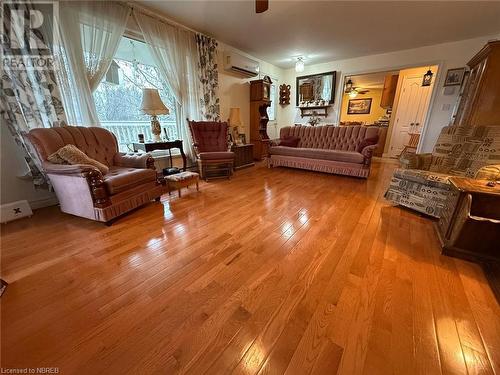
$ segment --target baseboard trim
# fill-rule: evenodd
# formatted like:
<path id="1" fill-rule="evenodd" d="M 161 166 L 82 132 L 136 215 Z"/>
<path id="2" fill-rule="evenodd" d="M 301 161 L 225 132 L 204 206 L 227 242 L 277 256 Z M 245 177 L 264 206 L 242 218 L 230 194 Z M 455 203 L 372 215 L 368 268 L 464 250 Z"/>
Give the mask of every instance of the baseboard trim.
<path id="1" fill-rule="evenodd" d="M 30 207 L 34 210 L 46 207 L 57 205 L 59 204 L 58 200 L 56 196 L 52 196 L 54 197 L 43 198 L 45 199 L 29 200 Z"/>

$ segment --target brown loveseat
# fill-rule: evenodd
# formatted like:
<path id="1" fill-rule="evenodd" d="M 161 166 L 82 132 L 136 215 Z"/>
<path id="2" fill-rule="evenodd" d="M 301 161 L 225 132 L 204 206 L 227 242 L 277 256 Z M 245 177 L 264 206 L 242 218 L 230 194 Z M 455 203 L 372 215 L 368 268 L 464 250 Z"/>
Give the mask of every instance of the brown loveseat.
<path id="1" fill-rule="evenodd" d="M 282 146 L 276 143 L 269 148 L 268 167 L 281 166 L 313 170 L 323 172 L 347 175 L 366 178 L 369 176 L 372 155 L 377 146 L 376 144 L 368 144 L 370 139 L 377 144 L 378 134 L 378 128 L 359 126 L 339 127 L 330 125 L 313 127 L 297 125 L 292 127 L 285 127 L 280 130 L 280 140 L 292 137 L 298 140 L 297 147 Z"/>
<path id="2" fill-rule="evenodd" d="M 102 128 L 94 127 L 80 127 L 67 126 L 63 127 L 32 129 L 27 136 L 36 150 L 58 198 L 61 208 L 63 212 L 103 222 L 109 222 L 113 219 L 135 208 L 160 197 L 164 191 L 163 185 L 158 181 L 154 165 L 154 161 L 149 154 L 127 154 L 118 152 L 118 146 L 116 138 L 111 132 Z M 88 156 L 104 164 L 109 167 L 109 172 L 104 175 L 95 167 L 88 165 L 76 165 L 54 164 L 47 160 L 48 156 L 69 144 L 74 145 Z"/>

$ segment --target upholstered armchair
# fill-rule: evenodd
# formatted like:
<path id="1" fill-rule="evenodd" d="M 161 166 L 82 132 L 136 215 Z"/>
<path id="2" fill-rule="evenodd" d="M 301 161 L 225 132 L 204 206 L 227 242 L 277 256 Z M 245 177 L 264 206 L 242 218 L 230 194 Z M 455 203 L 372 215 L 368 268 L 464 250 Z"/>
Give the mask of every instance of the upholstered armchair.
<path id="1" fill-rule="evenodd" d="M 202 121 L 200 122 L 187 120 L 188 122 L 192 137 L 198 165 L 201 177 L 208 181 L 207 179 L 225 177 L 230 178 L 232 174 L 234 162 L 234 153 L 230 151 L 230 146 L 227 139 L 228 124 L 225 122 L 212 122 Z"/>
<path id="2" fill-rule="evenodd" d="M 166 191 L 161 181 L 157 179 L 153 158 L 148 154 L 127 154 L 118 152 L 118 144 L 114 134 L 105 129 L 96 127 L 81 127 L 68 126 L 64 127 L 32 129 L 26 136 L 36 150 L 58 198 L 62 212 L 71 214 L 102 222 L 110 223 L 113 219 L 152 200 L 157 199 Z M 49 156 L 68 144 L 74 145 L 89 157 L 109 167 L 109 172 L 104 174 L 92 165 L 79 164 L 75 165 L 57 164 L 48 161 Z"/>
<path id="3" fill-rule="evenodd" d="M 446 126 L 441 131 L 432 153 L 418 154 L 405 154 L 400 158 L 401 167 L 395 170 L 388 188 L 385 194 L 386 199 L 394 203 L 434 217 L 439 218 L 451 189 L 449 182 L 450 176 L 460 176 L 477 179 L 498 180 L 500 176 L 500 126 Z"/>

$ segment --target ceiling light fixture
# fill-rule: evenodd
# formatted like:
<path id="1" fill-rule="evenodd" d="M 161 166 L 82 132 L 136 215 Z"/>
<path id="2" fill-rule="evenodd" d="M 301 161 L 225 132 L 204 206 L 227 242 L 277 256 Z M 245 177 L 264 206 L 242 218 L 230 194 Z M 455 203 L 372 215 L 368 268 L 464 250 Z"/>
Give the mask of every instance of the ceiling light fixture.
<path id="1" fill-rule="evenodd" d="M 298 72 L 303 72 L 304 70 L 304 64 L 303 57 L 298 57 L 295 66 L 295 71 Z"/>
<path id="2" fill-rule="evenodd" d="M 348 94 L 350 98 L 354 98 L 357 97 L 358 93 L 355 89 L 353 89 L 348 93 L 350 94 Z"/>

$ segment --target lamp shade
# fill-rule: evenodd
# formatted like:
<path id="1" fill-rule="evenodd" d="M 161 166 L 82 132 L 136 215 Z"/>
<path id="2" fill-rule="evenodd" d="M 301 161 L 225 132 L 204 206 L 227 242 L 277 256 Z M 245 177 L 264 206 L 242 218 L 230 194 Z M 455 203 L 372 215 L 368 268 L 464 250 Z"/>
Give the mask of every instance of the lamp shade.
<path id="1" fill-rule="evenodd" d="M 242 125 L 240 117 L 240 108 L 230 108 L 229 121 L 230 125 L 233 126 L 240 126 Z"/>
<path id="2" fill-rule="evenodd" d="M 141 106 L 141 110 L 145 113 L 149 115 L 154 115 L 169 114 L 169 109 L 165 106 L 160 97 L 157 89 L 149 88 L 143 88 L 143 94 Z"/>

